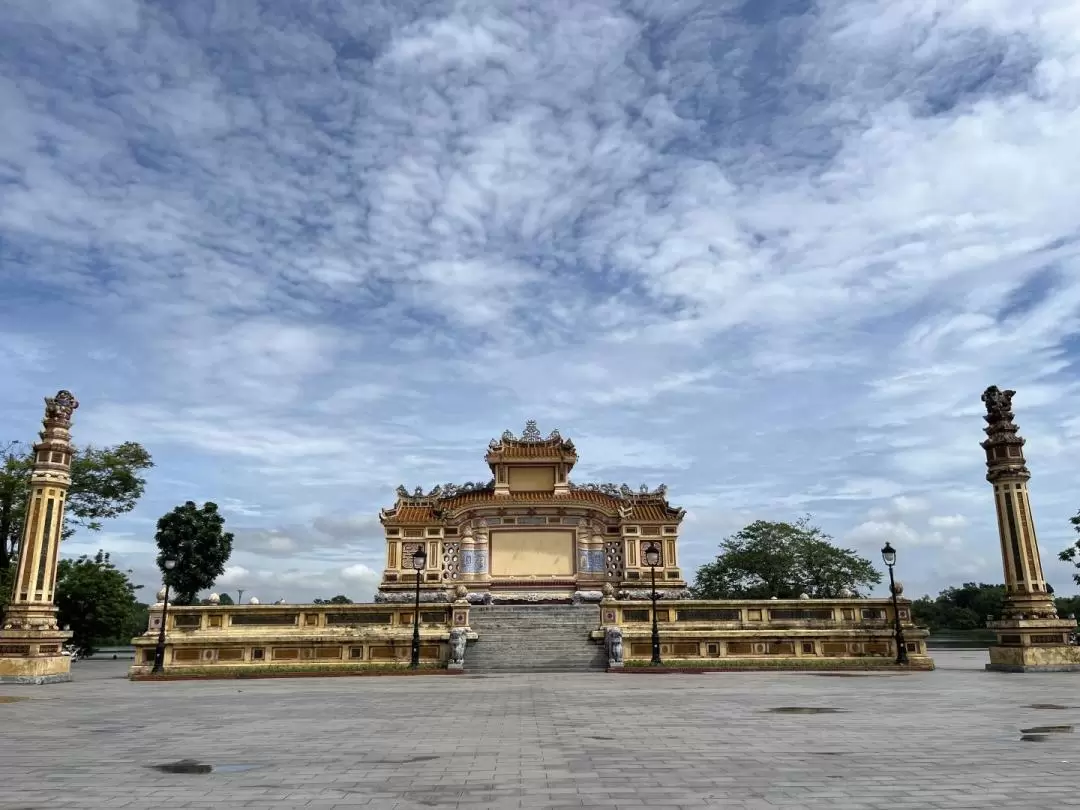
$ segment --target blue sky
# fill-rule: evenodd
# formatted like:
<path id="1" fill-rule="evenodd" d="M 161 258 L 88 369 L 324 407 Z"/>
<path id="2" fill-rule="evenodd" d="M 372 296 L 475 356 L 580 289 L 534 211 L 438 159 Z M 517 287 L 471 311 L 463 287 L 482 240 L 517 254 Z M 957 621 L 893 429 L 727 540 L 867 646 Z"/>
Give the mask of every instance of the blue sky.
<path id="1" fill-rule="evenodd" d="M 2 436 L 33 438 L 44 395 L 68 387 L 82 400 L 74 431 L 78 443 L 144 442 L 159 463 L 136 512 L 64 545 L 69 555 L 105 548 L 151 586 L 154 521 L 184 499 L 218 501 L 238 542 L 222 586 L 268 599 L 370 594 L 384 557 L 376 510 L 393 502 L 395 487 L 483 478 L 486 441 L 532 417 L 574 439 L 582 456 L 576 479 L 669 485 L 671 501 L 688 509 L 681 551 L 686 571 L 711 558 L 720 539 L 753 519 L 791 519 L 810 511 L 825 531 L 874 558 L 887 538 L 900 550 L 899 572 L 912 596 L 966 580 L 1001 580 L 990 490 L 983 477 L 980 393 L 989 383 L 1012 388 L 1033 471 L 1032 494 L 1049 579 L 1061 592 L 1076 590 L 1055 552 L 1071 541 L 1068 519 L 1080 506 L 1074 475 L 1080 359 L 1080 10 L 1072 0 L 754 0 L 553 0 L 549 2 L 139 2 L 135 0 L 12 0 L 0 13 L 0 355 Z"/>

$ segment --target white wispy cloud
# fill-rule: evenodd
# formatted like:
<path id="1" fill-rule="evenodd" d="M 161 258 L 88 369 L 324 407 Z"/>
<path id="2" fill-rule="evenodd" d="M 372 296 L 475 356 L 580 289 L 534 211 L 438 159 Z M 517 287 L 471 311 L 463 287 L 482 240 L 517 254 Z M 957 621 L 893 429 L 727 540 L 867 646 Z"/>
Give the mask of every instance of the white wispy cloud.
<path id="1" fill-rule="evenodd" d="M 250 579 L 262 599 L 369 594 L 383 555 L 375 516 L 397 485 L 487 478 L 481 455 L 488 439 L 532 416 L 574 438 L 582 456 L 580 476 L 668 483 L 673 502 L 687 505 L 685 569 L 706 561 L 721 536 L 749 520 L 814 513 L 835 537 L 869 551 L 889 537 L 899 549 L 909 592 L 932 591 L 963 578 L 999 579 L 992 501 L 982 475 L 979 393 L 990 383 L 1012 387 L 1033 470 L 1032 495 L 1050 580 L 1066 589 L 1069 571 L 1054 560 L 1076 508 L 1067 454 L 1080 430 L 1075 414 L 1080 324 L 1080 10 L 1068 0 L 931 2 L 872 0 L 744 4 L 730 0 L 438 3 L 191 5 L 173 9 L 134 0 L 33 3 L 8 3 L 0 33 L 0 374 L 0 427 L 13 438 L 33 436 L 43 394 L 67 386 L 83 399 L 74 434 L 79 442 L 143 441 L 160 461 L 137 513 L 70 548 L 111 547 L 152 585 L 152 520 L 188 497 L 218 501 L 238 539 L 232 576 Z"/>

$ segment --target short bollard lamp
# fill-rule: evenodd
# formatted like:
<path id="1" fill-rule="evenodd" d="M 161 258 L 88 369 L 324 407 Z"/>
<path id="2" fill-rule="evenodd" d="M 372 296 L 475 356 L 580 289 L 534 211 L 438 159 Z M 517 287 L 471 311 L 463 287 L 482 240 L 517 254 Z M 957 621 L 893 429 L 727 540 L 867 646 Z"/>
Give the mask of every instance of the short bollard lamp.
<path id="1" fill-rule="evenodd" d="M 170 591 L 169 573 L 176 567 L 176 561 L 168 558 L 162 563 L 166 573 L 164 577 L 164 594 L 163 607 L 152 671 L 153 675 L 163 673 L 165 650 L 167 615 L 168 611 Z"/>
<path id="2" fill-rule="evenodd" d="M 423 543 L 418 545 L 412 556 L 412 566 L 416 573 L 416 583 L 414 616 L 410 668 L 418 670 L 420 659 L 420 587 L 422 572 L 426 566 L 427 556 Z"/>
<path id="3" fill-rule="evenodd" d="M 661 561 L 661 551 L 658 543 L 652 542 L 645 549 L 643 553 L 645 564 L 651 568 L 652 630 L 652 650 L 651 665 L 658 666 L 662 665 L 660 641 L 657 618 L 657 600 L 658 596 L 656 588 L 656 569 Z"/>
<path id="4" fill-rule="evenodd" d="M 897 650 L 896 665 L 905 665 L 909 663 L 907 653 L 906 643 L 903 633 L 898 604 L 898 598 L 894 574 L 894 567 L 896 563 L 896 551 L 888 541 L 881 551 L 883 560 L 888 568 L 893 609 L 895 643 Z"/>

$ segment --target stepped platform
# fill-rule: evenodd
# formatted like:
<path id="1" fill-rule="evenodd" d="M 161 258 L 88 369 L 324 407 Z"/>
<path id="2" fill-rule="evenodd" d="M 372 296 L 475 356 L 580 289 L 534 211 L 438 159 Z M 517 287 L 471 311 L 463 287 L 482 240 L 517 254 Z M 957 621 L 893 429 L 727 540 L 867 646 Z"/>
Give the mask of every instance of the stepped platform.
<path id="1" fill-rule="evenodd" d="M 465 670 L 471 672 L 562 672 L 606 669 L 607 654 L 603 644 L 590 638 L 590 633 L 598 628 L 598 614 L 596 605 L 549 604 L 531 605 L 499 604 L 484 606 L 473 606 L 470 611 L 471 628 L 478 636 L 477 640 L 469 642 L 465 658 Z"/>

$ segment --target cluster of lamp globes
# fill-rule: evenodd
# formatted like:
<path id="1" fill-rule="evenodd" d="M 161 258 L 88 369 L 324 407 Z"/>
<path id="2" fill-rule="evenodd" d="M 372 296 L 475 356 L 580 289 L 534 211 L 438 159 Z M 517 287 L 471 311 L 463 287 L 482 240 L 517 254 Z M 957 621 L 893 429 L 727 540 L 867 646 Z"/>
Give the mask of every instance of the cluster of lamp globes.
<path id="1" fill-rule="evenodd" d="M 169 584 L 166 580 L 163 588 L 158 591 L 157 597 L 160 602 L 168 602 Z M 163 566 L 166 572 L 174 570 L 176 566 L 176 561 L 172 559 L 167 559 L 163 561 Z M 220 596 L 216 593 L 211 593 L 207 600 L 212 604 L 220 604 Z M 260 605 L 260 600 L 253 596 L 249 599 L 248 604 L 255 605 Z M 285 599 L 280 599 L 274 604 L 285 604 Z"/>

